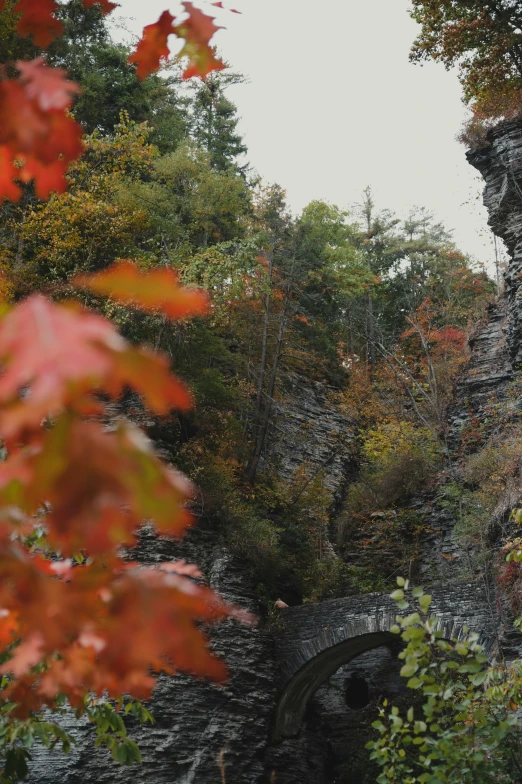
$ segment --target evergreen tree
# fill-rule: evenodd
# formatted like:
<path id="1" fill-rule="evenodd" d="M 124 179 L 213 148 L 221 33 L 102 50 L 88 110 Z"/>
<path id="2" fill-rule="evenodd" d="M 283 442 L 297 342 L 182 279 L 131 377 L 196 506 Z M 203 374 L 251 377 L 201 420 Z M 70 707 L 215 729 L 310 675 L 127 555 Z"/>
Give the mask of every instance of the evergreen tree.
<path id="1" fill-rule="evenodd" d="M 199 81 L 193 85 L 194 95 L 191 105 L 191 135 L 199 146 L 210 154 L 212 166 L 221 172 L 232 168 L 243 174 L 247 170 L 247 165 L 241 165 L 237 160 L 247 152 L 247 148 L 237 130 L 239 120 L 236 107 L 225 95 L 225 90 L 232 85 L 240 84 L 244 81 L 241 76 L 225 72 L 211 73 L 205 81 Z"/>

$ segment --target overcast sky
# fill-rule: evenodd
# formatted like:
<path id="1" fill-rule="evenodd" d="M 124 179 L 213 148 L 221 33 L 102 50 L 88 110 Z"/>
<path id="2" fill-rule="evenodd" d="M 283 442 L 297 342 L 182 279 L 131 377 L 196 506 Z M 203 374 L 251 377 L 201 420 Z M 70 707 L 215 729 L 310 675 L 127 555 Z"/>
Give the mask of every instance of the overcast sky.
<path id="1" fill-rule="evenodd" d="M 220 11 L 203 2 L 194 4 L 214 13 L 227 29 L 217 33 L 214 40 L 232 68 L 248 77 L 248 83 L 230 89 L 229 96 L 237 105 L 252 167 L 268 182 L 277 182 L 287 190 L 290 207 L 297 212 L 313 199 L 323 199 L 347 209 L 360 200 L 364 187 L 371 185 L 378 208 L 389 207 L 402 216 L 414 205 L 425 206 L 452 231 L 459 247 L 492 269 L 494 251 L 481 196 L 482 180 L 466 161 L 464 148 L 455 138 L 466 116 L 456 72 L 447 73 L 442 65 L 430 63 L 421 67 L 408 63 L 408 53 L 418 27 L 408 16 L 409 0 L 224 0 L 242 12 L 240 16 Z M 146 24 L 156 20 L 163 9 L 178 13 L 181 4 L 167 0 L 121 0 L 121 15 L 130 31 L 136 33 Z"/>

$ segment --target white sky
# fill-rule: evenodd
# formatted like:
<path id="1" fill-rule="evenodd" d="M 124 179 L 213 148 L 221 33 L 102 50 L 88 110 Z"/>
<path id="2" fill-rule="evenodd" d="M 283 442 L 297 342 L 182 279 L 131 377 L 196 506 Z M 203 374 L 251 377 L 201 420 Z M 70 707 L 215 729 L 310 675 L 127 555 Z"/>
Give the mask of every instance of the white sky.
<path id="1" fill-rule="evenodd" d="M 224 12 L 196 0 L 195 4 L 216 16 L 227 29 L 216 34 L 214 40 L 233 69 L 246 75 L 250 83 L 231 88 L 228 93 L 239 109 L 240 127 L 250 151 L 248 158 L 254 169 L 268 182 L 277 182 L 287 190 L 289 204 L 295 213 L 313 199 L 324 199 L 346 209 L 360 200 L 363 189 L 370 184 L 378 208 L 390 208 L 403 217 L 412 205 L 425 206 L 453 232 L 458 246 L 492 269 L 494 256 L 492 240 L 481 198 L 482 180 L 465 159 L 464 147 L 455 140 L 466 115 L 456 74 L 433 62 L 420 67 L 409 63 L 408 54 L 418 26 L 408 17 L 409 0 L 225 0 L 224 4 L 241 10 L 241 15 Z M 180 3 L 167 0 L 121 0 L 120 14 L 130 31 L 137 34 L 145 24 L 155 21 L 164 9 L 179 13 Z"/>

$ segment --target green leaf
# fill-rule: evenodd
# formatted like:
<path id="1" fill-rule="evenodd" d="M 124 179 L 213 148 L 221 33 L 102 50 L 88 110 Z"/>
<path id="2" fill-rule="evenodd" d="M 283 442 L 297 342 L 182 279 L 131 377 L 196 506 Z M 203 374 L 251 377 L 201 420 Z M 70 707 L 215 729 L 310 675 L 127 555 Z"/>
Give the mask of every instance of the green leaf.
<path id="1" fill-rule="evenodd" d="M 421 679 L 415 676 L 408 680 L 407 685 L 409 688 L 416 689 L 423 684 Z"/>

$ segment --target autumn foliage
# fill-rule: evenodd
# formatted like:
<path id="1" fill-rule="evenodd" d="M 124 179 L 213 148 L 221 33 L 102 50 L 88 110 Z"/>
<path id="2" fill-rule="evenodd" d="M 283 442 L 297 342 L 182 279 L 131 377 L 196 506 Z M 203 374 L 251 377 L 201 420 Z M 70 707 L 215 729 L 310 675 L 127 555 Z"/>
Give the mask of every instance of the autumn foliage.
<path id="1" fill-rule="evenodd" d="M 494 119 L 519 115 L 522 95 L 522 59 L 521 55 L 522 33 L 522 13 L 519 3 L 508 0 L 467 0 L 461 3 L 450 0 L 412 0 L 411 17 L 422 26 L 420 32 L 412 47 L 411 56 L 412 61 L 419 62 L 432 59 L 443 63 L 447 68 L 457 66 L 465 100 L 473 109 L 473 120 L 469 131 L 473 132 L 473 126 Z"/>
<path id="2" fill-rule="evenodd" d="M 165 357 L 129 345 L 107 321 L 70 303 L 55 304 L 36 294 L 7 313 L 0 324 L 0 350 L 4 371 L 0 379 L 0 430 L 8 455 L 0 467 L 0 572 L 0 640 L 12 653 L 2 669 L 11 676 L 4 694 L 16 703 L 16 715 L 24 716 L 46 704 L 54 708 L 57 694 L 65 694 L 74 707 L 81 707 L 86 691 L 116 697 L 125 692 L 139 698 L 149 697 L 155 681 L 149 670 L 173 672 L 177 669 L 220 679 L 224 674 L 223 665 L 208 652 L 199 625 L 225 617 L 231 610 L 210 591 L 194 581 L 200 572 L 184 563 L 168 563 L 152 570 L 125 561 L 120 547 L 134 545 L 137 530 L 144 520 L 151 521 L 162 535 L 180 536 L 192 521 L 186 505 L 192 491 L 186 479 L 156 458 L 150 443 L 140 431 L 124 420 L 109 428 L 104 423 L 105 401 L 119 397 L 123 389 L 134 388 L 153 412 L 164 415 L 174 408 L 185 409 L 191 404 L 188 390 L 170 374 Z M 202 294 L 181 289 L 173 272 L 163 270 L 152 274 L 143 287 L 145 306 L 185 316 L 201 313 L 205 306 Z M 129 296 L 139 306 L 141 277 L 129 261 L 101 275 L 82 279 L 82 284 L 98 290 L 114 281 L 116 296 Z M 36 522 L 46 531 L 42 539 L 28 547 Z"/>
<path id="3" fill-rule="evenodd" d="M 69 114 L 74 97 L 81 88 L 67 78 L 65 71 L 47 66 L 41 57 L 31 61 L 16 61 L 9 70 L 4 64 L 0 76 L 0 196 L 15 201 L 21 198 L 20 184 L 34 182 L 37 197 L 44 199 L 53 191 L 62 192 L 67 188 L 65 173 L 68 165 L 82 154 L 81 128 Z M 130 61 L 136 64 L 138 77 L 144 78 L 159 68 L 161 60 L 169 57 L 168 40 L 171 35 L 184 39 L 185 43 L 179 55 L 186 63 L 184 78 L 195 76 L 204 78 L 210 71 L 223 69 L 224 65 L 216 56 L 209 41 L 218 29 L 211 18 L 188 2 L 183 2 L 186 17 L 178 21 L 166 10 L 157 22 L 146 27 L 135 51 L 130 55 Z M 46 48 L 62 31 L 62 24 L 57 17 L 58 3 L 54 0 L 18 0 L 13 11 L 19 15 L 17 30 L 20 36 L 31 36 L 35 46 Z M 82 0 L 87 8 L 98 2 L 103 13 L 110 13 L 118 4 L 105 0 Z M 0 0 L 0 12 L 5 7 L 5 0 Z M 13 69 L 18 73 L 16 78 L 9 73 Z"/>
<path id="4" fill-rule="evenodd" d="M 183 671 L 220 680 L 225 676 L 224 664 L 210 653 L 201 627 L 236 612 L 201 583 L 198 568 L 179 561 L 148 568 L 129 561 L 121 548 L 135 545 L 138 528 L 147 522 L 163 535 L 180 537 L 193 522 L 189 507 L 192 490 L 188 480 L 158 458 L 146 436 L 127 420 L 110 418 L 107 405 L 132 389 L 158 417 L 193 406 L 190 392 L 170 371 L 170 361 L 159 353 L 127 343 L 110 322 L 72 302 L 53 303 L 38 293 L 13 307 L 4 309 L 0 323 L 0 434 L 3 458 L 0 464 L 0 631 L 2 695 L 12 717 L 27 718 L 44 705 L 54 708 L 64 696 L 80 712 L 86 708 L 85 695 L 148 698 L 155 684 L 154 672 Z M 79 88 L 62 69 L 50 67 L 40 58 L 3 65 L 0 83 L 0 196 L 17 202 L 31 180 L 38 198 L 66 190 L 65 170 L 83 152 L 81 129 L 69 113 Z M 144 274 L 129 260 L 97 275 L 78 278 L 78 286 L 132 307 L 160 314 L 166 319 L 182 319 L 204 313 L 208 303 L 201 291 L 183 288 L 172 270 L 164 268 Z M 142 78 L 158 68 L 161 59 L 168 57 L 167 40 L 171 34 L 186 40 L 180 56 L 187 59 L 185 77 L 223 68 L 208 42 L 217 28 L 211 19 L 186 1 L 184 18 L 176 20 L 167 12 L 146 29 L 131 59 Z M 20 0 L 14 5 L 19 36 L 31 36 L 35 46 L 45 48 L 62 30 L 56 0 Z M 82 0 L 86 8 L 98 3 L 105 14 L 117 7 L 109 0 Z"/>

